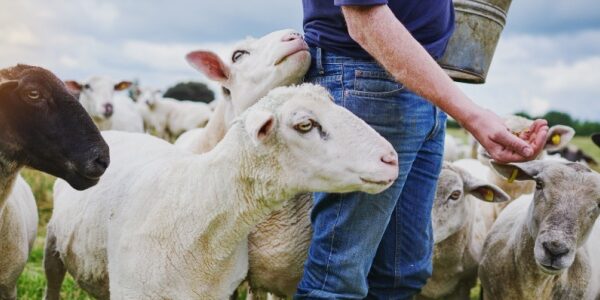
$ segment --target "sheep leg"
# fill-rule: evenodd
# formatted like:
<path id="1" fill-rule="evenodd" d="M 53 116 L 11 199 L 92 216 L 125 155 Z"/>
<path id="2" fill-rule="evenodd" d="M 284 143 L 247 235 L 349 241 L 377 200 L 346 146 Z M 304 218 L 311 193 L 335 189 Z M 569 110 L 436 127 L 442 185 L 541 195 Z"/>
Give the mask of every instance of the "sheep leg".
<path id="1" fill-rule="evenodd" d="M 66 272 L 65 266 L 60 258 L 59 254 L 56 250 L 56 239 L 50 231 L 48 231 L 45 248 L 44 261 L 43 260 L 45 273 L 47 280 L 45 295 L 44 299 L 49 300 L 56 300 L 60 299 L 60 291 Z"/>
<path id="2" fill-rule="evenodd" d="M 240 297 L 239 296 L 237 288 L 230 297 L 229 299 L 232 300 L 236 300 Z"/>
<path id="3" fill-rule="evenodd" d="M 281 298 L 274 295 L 270 293 L 268 293 L 267 296 L 267 300 L 280 300 Z"/>
<path id="4" fill-rule="evenodd" d="M 17 292 L 16 281 L 15 283 L 10 285 L 11 286 L 0 285 L 0 300 L 16 300 L 17 298 Z"/>

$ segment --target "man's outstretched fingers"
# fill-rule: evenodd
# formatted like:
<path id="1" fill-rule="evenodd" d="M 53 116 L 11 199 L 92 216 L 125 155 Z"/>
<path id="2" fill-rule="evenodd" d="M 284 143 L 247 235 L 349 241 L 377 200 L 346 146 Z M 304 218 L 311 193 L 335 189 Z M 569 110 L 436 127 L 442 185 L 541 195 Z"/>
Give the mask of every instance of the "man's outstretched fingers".
<path id="1" fill-rule="evenodd" d="M 509 152 L 513 151 L 525 158 L 530 157 L 534 154 L 534 149 L 527 142 L 512 134 L 508 131 L 501 131 L 493 137 L 493 141 L 502 146 L 506 147 L 506 150 L 502 152 Z"/>
<path id="2" fill-rule="evenodd" d="M 547 125 L 547 121 L 538 119 L 530 126 L 530 130 L 531 134 L 527 140 L 529 144 L 530 144 L 534 151 L 533 155 L 530 157 L 532 158 L 536 157 L 543 150 L 546 143 L 547 136 L 549 129 Z"/>
<path id="3" fill-rule="evenodd" d="M 490 152 L 490 156 L 496 161 L 503 163 L 517 162 L 521 162 L 527 160 L 526 158 L 511 150 L 507 148 L 502 149 L 502 148 L 503 147 L 499 146 L 494 150 Z"/>

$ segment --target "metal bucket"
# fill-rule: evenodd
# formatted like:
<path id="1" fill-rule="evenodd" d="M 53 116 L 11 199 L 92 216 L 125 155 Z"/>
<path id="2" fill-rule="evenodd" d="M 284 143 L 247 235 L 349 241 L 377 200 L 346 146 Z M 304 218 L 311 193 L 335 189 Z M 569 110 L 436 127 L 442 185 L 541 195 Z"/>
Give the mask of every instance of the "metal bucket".
<path id="1" fill-rule="evenodd" d="M 438 62 L 451 78 L 456 81 L 470 83 L 484 83 L 501 33 L 505 25 L 507 12 L 512 0 L 453 0 L 456 15 L 455 28 L 444 55 Z"/>

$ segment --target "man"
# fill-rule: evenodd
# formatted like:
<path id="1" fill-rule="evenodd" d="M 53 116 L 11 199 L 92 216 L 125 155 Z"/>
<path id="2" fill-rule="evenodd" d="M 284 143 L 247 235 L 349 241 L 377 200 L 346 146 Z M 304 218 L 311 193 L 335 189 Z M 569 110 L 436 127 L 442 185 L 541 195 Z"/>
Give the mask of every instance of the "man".
<path id="1" fill-rule="evenodd" d="M 520 139 L 511 134 L 497 115 L 475 104 L 461 92 L 434 60 L 441 57 L 453 30 L 454 14 L 451 0 L 303 0 L 305 38 L 311 47 L 312 65 L 306 80 L 321 84 L 330 90 L 337 104 L 344 106 L 363 119 L 393 144 L 399 155 L 400 175 L 392 187 L 377 196 L 362 193 L 338 194 L 316 194 L 312 218 L 314 233 L 303 278 L 298 287 L 296 299 L 408 299 L 419 292 L 431 273 L 432 238 L 431 208 L 442 160 L 446 113 L 452 116 L 484 146 L 495 160 L 505 162 L 529 160 L 542 150 L 548 128 L 544 120 L 535 121 L 526 137 Z"/>

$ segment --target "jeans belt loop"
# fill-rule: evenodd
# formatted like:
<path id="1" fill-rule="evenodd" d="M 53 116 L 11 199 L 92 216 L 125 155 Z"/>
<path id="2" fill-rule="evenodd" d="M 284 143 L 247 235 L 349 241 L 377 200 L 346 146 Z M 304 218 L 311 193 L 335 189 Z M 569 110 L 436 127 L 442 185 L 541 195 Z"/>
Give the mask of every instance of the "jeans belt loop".
<path id="1" fill-rule="evenodd" d="M 324 70 L 322 60 L 323 59 L 322 54 L 322 48 L 318 47 L 317 46 L 316 53 L 316 58 L 315 58 L 317 65 L 317 69 L 320 75 L 322 75 L 325 73 Z"/>

